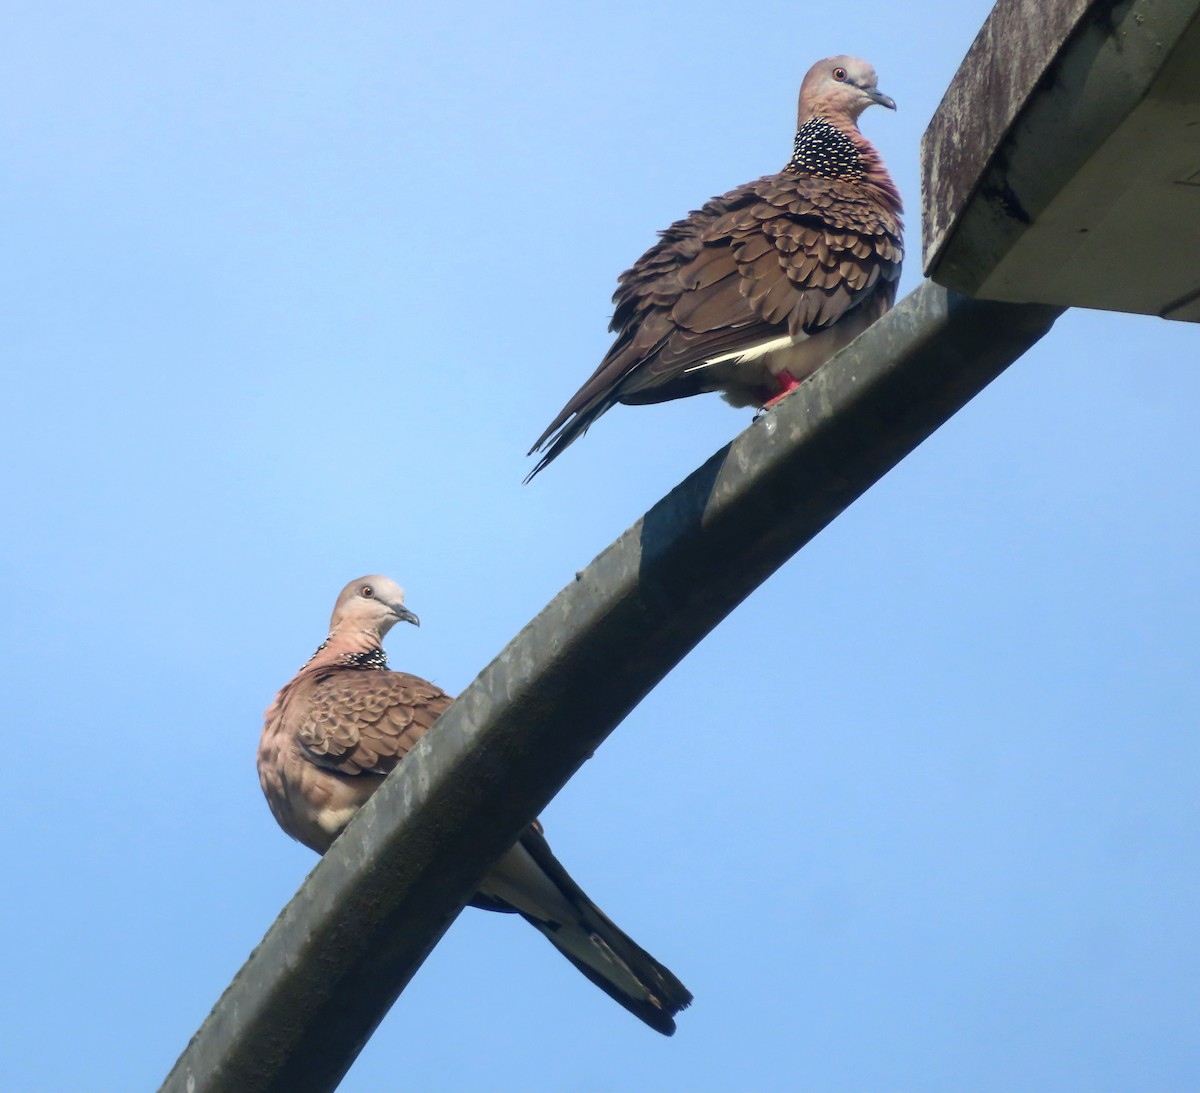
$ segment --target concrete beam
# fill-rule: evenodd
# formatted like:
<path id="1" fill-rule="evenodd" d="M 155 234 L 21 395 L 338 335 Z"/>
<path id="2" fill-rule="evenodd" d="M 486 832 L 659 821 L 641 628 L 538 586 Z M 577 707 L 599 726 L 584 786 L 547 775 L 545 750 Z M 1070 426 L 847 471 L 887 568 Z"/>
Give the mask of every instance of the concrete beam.
<path id="1" fill-rule="evenodd" d="M 635 705 L 736 605 L 831 520 L 1045 333 L 1058 309 L 973 302 L 926 283 L 782 402 L 692 474 L 576 577 L 484 670 L 383 785 L 309 876 L 235 978 L 165 1080 L 162 1093 L 318 1093 L 334 1089 L 372 1032 L 494 861 Z"/>
<path id="2" fill-rule="evenodd" d="M 1110 309 L 1200 321 L 1200 80 L 1200 0 L 999 0 L 957 72 L 922 141 L 924 269 L 938 283 L 979 298 Z"/>

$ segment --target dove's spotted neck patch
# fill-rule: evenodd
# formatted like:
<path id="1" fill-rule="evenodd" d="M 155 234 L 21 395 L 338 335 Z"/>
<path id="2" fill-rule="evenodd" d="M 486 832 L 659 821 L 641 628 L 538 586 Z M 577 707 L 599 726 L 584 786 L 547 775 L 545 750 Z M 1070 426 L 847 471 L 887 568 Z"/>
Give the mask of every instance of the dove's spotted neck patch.
<path id="1" fill-rule="evenodd" d="M 859 151 L 852 140 L 837 127 L 821 117 L 812 117 L 796 132 L 793 155 L 787 166 L 790 170 L 804 171 L 815 176 L 848 180 L 857 180 L 863 176 L 863 167 Z"/>
<path id="2" fill-rule="evenodd" d="M 343 653 L 339 660 L 339 664 L 346 667 L 384 670 L 388 670 L 388 663 L 385 650 L 381 647 L 377 647 L 364 651 Z M 328 640 L 320 645 L 306 663 L 310 663 L 320 655 L 328 646 Z"/>
<path id="3" fill-rule="evenodd" d="M 386 654 L 382 646 L 363 652 L 348 653 L 344 654 L 343 661 L 349 667 L 384 670 L 388 669 L 388 663 Z"/>

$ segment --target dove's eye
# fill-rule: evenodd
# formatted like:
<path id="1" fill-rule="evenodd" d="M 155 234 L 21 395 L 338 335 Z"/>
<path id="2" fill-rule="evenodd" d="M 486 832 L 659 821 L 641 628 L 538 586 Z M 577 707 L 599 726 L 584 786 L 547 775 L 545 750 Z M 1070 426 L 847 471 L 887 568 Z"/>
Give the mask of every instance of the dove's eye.
<path id="1" fill-rule="evenodd" d="M 360 588 L 359 592 L 362 597 L 368 599 L 373 598 L 375 594 L 373 587 L 367 583 Z"/>
<path id="2" fill-rule="evenodd" d="M 847 77 L 847 72 L 845 68 L 839 66 L 834 69 L 832 74 L 835 80 L 839 81 L 845 81 Z"/>

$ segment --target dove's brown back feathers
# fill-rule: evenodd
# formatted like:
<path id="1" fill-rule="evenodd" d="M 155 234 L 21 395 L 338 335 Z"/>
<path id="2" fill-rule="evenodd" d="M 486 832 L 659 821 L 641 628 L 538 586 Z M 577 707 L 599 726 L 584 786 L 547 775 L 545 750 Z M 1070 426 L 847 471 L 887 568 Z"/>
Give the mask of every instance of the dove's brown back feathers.
<path id="1" fill-rule="evenodd" d="M 441 689 L 413 675 L 361 666 L 322 666 L 302 670 L 279 694 L 266 715 L 267 729 L 260 745 L 259 770 L 263 788 L 276 819 L 288 834 L 322 854 L 385 777 L 404 757 L 453 700 Z M 291 762 L 274 762 L 277 750 L 289 750 Z"/>
<path id="2" fill-rule="evenodd" d="M 296 681 L 284 701 L 298 700 L 302 710 L 295 722 L 296 737 L 310 760 L 322 767 L 351 775 L 367 773 L 385 775 L 393 769 L 452 702 L 450 697 L 434 685 L 407 673 L 333 668 Z"/>

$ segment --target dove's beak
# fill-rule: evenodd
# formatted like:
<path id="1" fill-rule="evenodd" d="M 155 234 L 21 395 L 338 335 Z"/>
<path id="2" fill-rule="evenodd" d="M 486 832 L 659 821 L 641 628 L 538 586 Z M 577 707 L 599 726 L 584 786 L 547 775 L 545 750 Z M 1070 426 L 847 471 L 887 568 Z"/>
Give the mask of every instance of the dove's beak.
<path id="1" fill-rule="evenodd" d="M 868 89 L 867 93 L 871 100 L 877 104 L 894 111 L 897 109 L 895 101 L 890 97 L 875 89 Z"/>

